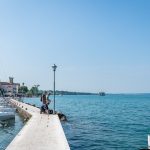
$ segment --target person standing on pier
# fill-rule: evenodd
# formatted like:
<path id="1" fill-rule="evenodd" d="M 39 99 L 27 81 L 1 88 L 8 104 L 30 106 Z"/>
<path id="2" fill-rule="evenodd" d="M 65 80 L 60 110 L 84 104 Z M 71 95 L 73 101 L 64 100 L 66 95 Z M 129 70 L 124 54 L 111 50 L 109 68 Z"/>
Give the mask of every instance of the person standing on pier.
<path id="1" fill-rule="evenodd" d="M 46 107 L 48 111 L 49 109 L 48 105 L 52 102 L 51 101 L 49 98 L 50 94 L 49 92 L 48 95 L 46 91 Z"/>
<path id="2" fill-rule="evenodd" d="M 48 114 L 48 109 L 47 96 L 46 97 L 47 92 L 44 92 L 41 97 L 41 100 L 42 104 L 40 113 L 45 112 L 43 113 L 47 112 Z"/>
<path id="3" fill-rule="evenodd" d="M 50 98 L 49 100 L 50 92 L 48 95 L 46 91 L 42 94 L 41 99 L 42 104 L 40 113 L 44 112 L 45 114 L 45 112 L 48 113 L 49 113 L 49 109 L 48 106 L 51 102 Z M 50 111 L 50 113 L 51 113 L 51 112 Z"/>

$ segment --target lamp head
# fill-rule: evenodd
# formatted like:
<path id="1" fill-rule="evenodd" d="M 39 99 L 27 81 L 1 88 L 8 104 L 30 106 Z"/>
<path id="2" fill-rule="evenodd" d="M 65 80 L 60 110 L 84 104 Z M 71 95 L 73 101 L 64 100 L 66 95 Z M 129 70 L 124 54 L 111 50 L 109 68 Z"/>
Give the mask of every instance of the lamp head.
<path id="1" fill-rule="evenodd" d="M 52 66 L 54 72 L 55 71 L 56 71 L 57 66 L 55 64 Z"/>

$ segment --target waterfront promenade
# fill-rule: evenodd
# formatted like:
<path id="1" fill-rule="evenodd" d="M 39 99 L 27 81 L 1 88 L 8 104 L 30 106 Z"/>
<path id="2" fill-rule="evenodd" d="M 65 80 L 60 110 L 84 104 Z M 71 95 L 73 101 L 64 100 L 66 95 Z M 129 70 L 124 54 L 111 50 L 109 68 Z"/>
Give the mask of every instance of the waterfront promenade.
<path id="1" fill-rule="evenodd" d="M 59 119 L 57 115 L 54 115 L 40 114 L 40 109 L 37 108 L 27 104 L 11 99 L 11 103 L 16 106 L 21 114 L 28 118 L 30 117 L 29 121 L 28 121 L 22 129 L 16 136 L 12 142 L 10 143 L 6 149 L 7 150 L 70 150 L 70 148 L 65 135 Z"/>

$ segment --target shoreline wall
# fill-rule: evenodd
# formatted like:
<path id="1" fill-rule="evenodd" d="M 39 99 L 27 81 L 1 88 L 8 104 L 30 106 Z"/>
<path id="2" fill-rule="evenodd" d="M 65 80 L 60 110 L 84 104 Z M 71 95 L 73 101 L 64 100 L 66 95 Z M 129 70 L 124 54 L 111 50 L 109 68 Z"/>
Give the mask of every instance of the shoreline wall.
<path id="1" fill-rule="evenodd" d="M 29 120 L 32 116 L 27 110 L 27 108 L 23 108 L 21 104 L 20 103 L 11 101 L 11 103 L 15 108 L 16 106 L 16 110 L 19 114 L 20 115 L 26 120 Z"/>

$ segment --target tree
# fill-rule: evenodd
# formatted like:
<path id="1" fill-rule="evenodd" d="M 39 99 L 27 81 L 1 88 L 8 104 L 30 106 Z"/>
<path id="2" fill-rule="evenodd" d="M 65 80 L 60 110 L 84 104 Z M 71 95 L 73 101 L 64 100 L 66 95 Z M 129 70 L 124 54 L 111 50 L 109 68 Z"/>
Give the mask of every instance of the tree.
<path id="1" fill-rule="evenodd" d="M 21 86 L 20 88 L 19 86 L 18 92 L 20 93 L 25 94 L 29 91 L 27 86 Z"/>
<path id="2" fill-rule="evenodd" d="M 32 94 L 32 96 L 38 96 L 39 94 L 39 90 L 38 89 L 39 85 L 34 85 L 30 90 L 30 94 Z"/>

